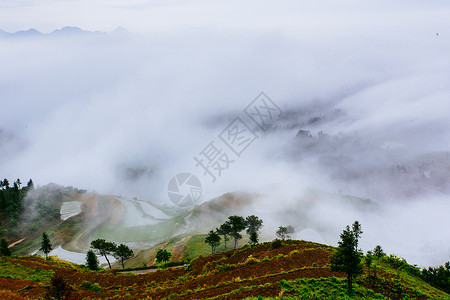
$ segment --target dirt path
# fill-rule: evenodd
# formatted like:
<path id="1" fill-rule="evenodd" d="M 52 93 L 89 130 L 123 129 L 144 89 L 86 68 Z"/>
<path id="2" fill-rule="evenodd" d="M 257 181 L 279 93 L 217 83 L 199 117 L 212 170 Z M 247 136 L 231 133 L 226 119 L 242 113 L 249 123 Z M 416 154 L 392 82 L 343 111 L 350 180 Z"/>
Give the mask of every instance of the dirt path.
<path id="1" fill-rule="evenodd" d="M 129 271 L 120 271 L 116 273 L 129 273 L 136 274 L 136 275 L 149 273 L 154 272 L 160 269 L 156 268 L 154 269 L 137 270 Z M 176 266 L 165 268 L 168 269 L 175 269 L 187 266 L 185 265 L 179 265 L 181 266 Z"/>
<path id="2" fill-rule="evenodd" d="M 118 225 L 122 218 L 125 212 L 125 208 L 114 196 L 100 196 L 89 194 L 77 194 L 76 199 L 85 205 L 86 222 L 84 230 L 76 234 L 72 239 L 65 247 L 69 250 L 77 252 L 83 252 L 89 249 L 89 237 L 93 231 L 103 224 Z"/>
<path id="3" fill-rule="evenodd" d="M 11 248 L 20 243 L 26 239 L 28 238 L 26 237 L 24 238 L 19 240 L 9 245 L 8 248 Z"/>

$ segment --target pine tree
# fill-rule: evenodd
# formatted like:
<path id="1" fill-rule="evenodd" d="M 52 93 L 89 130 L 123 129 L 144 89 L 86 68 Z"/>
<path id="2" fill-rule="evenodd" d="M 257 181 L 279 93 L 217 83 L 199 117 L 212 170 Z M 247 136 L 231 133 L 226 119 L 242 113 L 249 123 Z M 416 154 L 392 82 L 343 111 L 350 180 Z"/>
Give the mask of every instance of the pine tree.
<path id="1" fill-rule="evenodd" d="M 34 184 L 32 180 L 33 179 L 30 179 L 27 184 L 28 190 L 33 190 L 34 188 Z"/>
<path id="2" fill-rule="evenodd" d="M 5 178 L 3 181 L 3 187 L 7 189 L 9 188 L 9 181 Z"/>
<path id="3" fill-rule="evenodd" d="M 92 250 L 88 250 L 86 257 L 86 265 L 89 269 L 94 270 L 98 270 L 99 268 L 99 261 L 94 251 Z"/>
<path id="4" fill-rule="evenodd" d="M 48 258 L 48 254 L 53 250 L 52 245 L 46 232 L 43 232 L 42 237 L 42 241 L 40 250 L 41 250 L 45 253 L 46 257 L 47 260 Z"/>
<path id="5" fill-rule="evenodd" d="M 380 258 L 387 255 L 385 254 L 387 253 L 385 253 L 380 245 L 378 245 L 374 248 L 373 252 L 374 256 L 378 258 Z"/>
<path id="6" fill-rule="evenodd" d="M 341 239 L 338 243 L 337 250 L 333 254 L 330 259 L 331 265 L 331 269 L 334 271 L 346 272 L 347 276 L 347 286 L 349 294 L 353 293 L 352 292 L 352 283 L 354 278 L 362 273 L 362 269 L 361 258 L 362 254 L 360 250 L 357 249 L 358 240 L 357 236 L 358 232 L 355 233 L 348 225 L 341 234 L 340 237 Z M 360 224 L 355 222 L 357 225 Z M 359 230 L 361 229 L 359 225 Z"/>
<path id="7" fill-rule="evenodd" d="M 3 256 L 11 256 L 11 252 L 9 248 L 8 249 L 8 244 L 6 240 L 5 239 L 1 239 L 0 242 L 0 255 Z"/>
<path id="8" fill-rule="evenodd" d="M 126 245 L 122 244 L 120 244 L 114 253 L 114 257 L 117 259 L 119 259 L 122 265 L 122 266 L 124 270 L 124 260 L 131 258 L 134 254 L 132 250 Z"/>
<path id="9" fill-rule="evenodd" d="M 103 239 L 98 239 L 91 242 L 91 247 L 96 250 L 97 250 L 100 255 L 104 256 L 107 261 L 108 264 L 110 269 L 112 268 L 109 260 L 107 256 L 107 255 L 111 255 L 115 252 L 117 247 L 115 243 L 106 241 Z"/>
<path id="10" fill-rule="evenodd" d="M 356 240 L 356 249 L 358 246 L 358 241 L 360 237 L 363 232 L 361 228 L 361 224 L 357 221 L 355 221 L 352 225 L 352 230 L 355 236 Z"/>

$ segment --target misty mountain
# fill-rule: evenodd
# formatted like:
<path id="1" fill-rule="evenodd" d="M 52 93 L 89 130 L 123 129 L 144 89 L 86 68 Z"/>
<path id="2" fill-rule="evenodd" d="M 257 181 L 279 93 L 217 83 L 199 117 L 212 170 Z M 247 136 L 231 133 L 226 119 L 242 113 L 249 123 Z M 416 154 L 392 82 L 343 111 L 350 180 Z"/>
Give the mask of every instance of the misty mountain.
<path id="1" fill-rule="evenodd" d="M 7 32 L 0 29 L 0 38 L 20 38 L 43 37 L 64 37 L 87 36 L 97 36 L 106 35 L 106 32 L 96 31 L 92 31 L 84 30 L 78 27 L 69 26 L 65 26 L 60 29 L 57 29 L 49 33 L 43 33 L 33 28 L 26 30 L 22 30 L 15 32 Z M 125 28 L 119 27 L 110 34 L 117 35 L 125 35 L 129 33 Z"/>
<path id="2" fill-rule="evenodd" d="M 62 28 L 54 30 L 48 35 L 55 36 L 69 36 L 88 35 L 103 35 L 107 33 L 103 32 L 97 31 L 92 31 L 82 30 L 81 28 L 77 27 L 66 26 Z"/>
<path id="3" fill-rule="evenodd" d="M 116 202 L 105 196 L 96 201 L 138 208 L 129 210 L 141 217 L 142 202 L 132 203 L 135 198 L 162 206 L 172 204 L 168 196 L 168 185 L 177 174 L 190 173 L 201 181 L 200 204 L 235 191 L 261 195 L 263 205 L 249 206 L 276 227 L 284 222 L 314 224 L 307 232 L 316 237 L 357 220 L 363 224 L 367 239 L 360 242 L 364 250 L 373 249 L 373 243 L 385 245 L 387 251 L 398 251 L 415 263 L 447 261 L 450 245 L 448 212 L 450 131 L 450 73 L 447 2 L 378 1 L 371 4 L 357 2 L 249 1 L 244 5 L 236 2 L 198 1 L 188 5 L 179 0 L 162 5 L 151 1 L 142 5 L 131 5 L 122 0 L 113 6 L 104 1 L 35 2 L 32 6 L 11 1 L 11 8 L 1 9 L 0 28 L 27 29 L 31 26 L 50 33 L 39 34 L 34 31 L 16 33 L 0 32 L 3 37 L 0 49 L 0 128 L 4 129 L 0 151 L 0 169 L 6 178 L 33 177 L 40 186 L 53 182 L 74 186 L 103 195 L 120 195 Z M 260 125 L 245 111 L 256 107 L 262 114 L 258 118 L 270 114 L 262 104 L 252 104 L 263 90 L 283 113 L 278 119 Z M 378 203 L 382 210 L 360 210 L 339 201 L 345 195 Z M 248 136 L 240 137 L 239 142 L 252 141 L 240 153 L 226 142 L 237 141 L 235 119 L 246 125 Z M 104 31 L 124 25 L 135 33 L 128 35 L 122 28 L 116 34 L 127 34 L 127 39 L 114 38 L 115 34 L 88 33 L 82 28 L 95 28 Z M 178 228 L 174 221 L 161 230 L 161 236 Z M 221 160 L 207 161 L 207 155 L 212 148 Z M 150 216 L 130 220 L 157 222 Z M 148 230 L 142 230 L 141 239 L 148 238 Z M 61 28 L 61 22 L 75 26 Z M 307 208 L 317 199 L 317 207 Z M 197 163 L 200 157 L 206 168 Z M 86 15 L 86 10 L 99 12 Z M 320 191 L 317 197 L 310 191 Z"/>

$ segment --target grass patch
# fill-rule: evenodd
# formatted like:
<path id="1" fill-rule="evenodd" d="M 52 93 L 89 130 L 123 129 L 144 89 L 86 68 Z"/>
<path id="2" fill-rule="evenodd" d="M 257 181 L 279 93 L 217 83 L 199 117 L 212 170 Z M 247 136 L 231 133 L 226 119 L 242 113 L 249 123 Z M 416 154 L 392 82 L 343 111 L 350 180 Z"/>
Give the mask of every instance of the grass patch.
<path id="1" fill-rule="evenodd" d="M 12 263 L 8 261 L 0 261 L 0 277 L 14 279 L 18 279 L 50 283 L 51 277 L 53 276 L 54 272 L 50 270 L 42 270 L 38 268 L 34 269 L 28 268 L 18 263 Z"/>
<path id="2" fill-rule="evenodd" d="M 205 256 L 205 255 L 209 255 L 211 252 L 211 247 L 207 244 L 205 243 L 205 239 L 206 235 L 202 234 L 203 235 L 193 235 L 188 241 L 186 245 L 187 249 L 184 255 L 185 259 L 189 259 L 190 260 L 197 257 L 201 254 Z"/>

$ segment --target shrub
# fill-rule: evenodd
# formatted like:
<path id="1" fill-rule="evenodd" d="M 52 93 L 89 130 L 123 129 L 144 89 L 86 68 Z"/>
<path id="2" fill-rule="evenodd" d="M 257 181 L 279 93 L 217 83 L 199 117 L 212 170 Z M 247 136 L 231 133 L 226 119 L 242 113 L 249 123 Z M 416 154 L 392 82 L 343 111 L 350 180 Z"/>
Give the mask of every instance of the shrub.
<path id="1" fill-rule="evenodd" d="M 289 289 L 294 287 L 290 284 L 290 283 L 285 280 L 281 280 L 279 283 L 280 287 L 282 288 Z"/>
<path id="2" fill-rule="evenodd" d="M 409 265 L 405 259 L 399 256 L 392 254 L 388 255 L 390 256 L 383 256 L 382 260 L 398 270 L 402 270 L 413 276 L 420 277 L 421 273 L 420 269 L 417 266 Z"/>
<path id="3" fill-rule="evenodd" d="M 271 244 L 271 248 L 270 246 L 271 249 L 276 249 L 282 247 L 282 241 L 278 239 L 274 240 Z"/>
<path id="4" fill-rule="evenodd" d="M 59 274 L 55 274 L 51 279 L 51 284 L 46 296 L 51 299 L 53 298 L 60 299 L 70 299 L 70 297 L 72 290 L 70 286 L 68 284 L 67 279 L 65 279 Z"/>
<path id="5" fill-rule="evenodd" d="M 82 286 L 84 288 L 90 290 L 94 292 L 99 292 L 101 289 L 100 285 L 97 283 L 92 284 L 91 282 L 87 281 L 83 281 Z"/>

